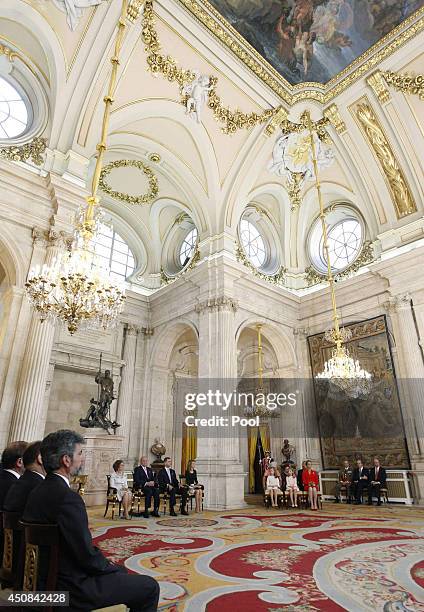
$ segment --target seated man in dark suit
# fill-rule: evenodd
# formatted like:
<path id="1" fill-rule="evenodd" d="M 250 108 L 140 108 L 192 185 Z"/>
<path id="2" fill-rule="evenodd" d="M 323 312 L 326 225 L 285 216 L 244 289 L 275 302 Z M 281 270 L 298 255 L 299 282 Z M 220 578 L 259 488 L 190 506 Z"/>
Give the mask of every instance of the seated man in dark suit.
<path id="1" fill-rule="evenodd" d="M 386 488 L 386 481 L 387 477 L 386 470 L 380 464 L 379 458 L 375 457 L 374 460 L 374 465 L 370 471 L 369 478 L 370 486 L 369 484 L 368 504 L 372 505 L 372 500 L 373 496 L 377 497 L 377 505 L 381 505 L 381 488 Z"/>
<path id="2" fill-rule="evenodd" d="M 59 525 L 60 548 L 57 590 L 70 591 L 70 610 L 83 611 L 120 604 L 126 604 L 132 612 L 157 610 L 159 591 L 158 583 L 152 577 L 135 574 L 127 574 L 124 567 L 115 565 L 109 562 L 98 548 L 94 547 L 88 525 L 88 517 L 82 497 L 70 488 L 70 477 L 79 473 L 83 460 L 83 447 L 84 439 L 77 433 L 66 429 L 50 434 L 42 441 L 41 452 L 43 463 L 47 473 L 45 480 L 31 492 L 26 505 L 23 517 L 24 522 Z M 46 559 L 40 554 L 40 571 L 41 583 L 46 574 Z"/>
<path id="3" fill-rule="evenodd" d="M 299 490 L 302 491 L 304 490 L 303 479 L 303 472 L 305 468 L 306 470 L 306 461 L 302 461 L 302 466 L 297 472 L 297 482 Z"/>
<path id="4" fill-rule="evenodd" d="M 24 474 L 12 484 L 5 498 L 3 508 L 4 511 L 18 513 L 22 517 L 27 500 L 30 493 L 35 487 L 41 484 L 45 476 L 45 471 L 42 462 L 40 450 L 41 444 L 40 440 L 29 445 L 23 454 L 23 462 L 25 469 Z M 16 578 L 16 571 L 22 572 L 23 568 L 18 568 L 18 564 L 21 542 L 21 532 L 14 530 L 13 537 L 13 563 L 12 572 Z"/>
<path id="5" fill-rule="evenodd" d="M 140 464 L 134 471 L 134 488 L 139 489 L 144 493 L 145 499 L 145 508 L 144 517 L 149 519 L 149 510 L 152 496 L 154 500 L 154 509 L 152 515 L 159 518 L 159 487 L 156 474 L 148 465 L 148 458 L 144 456 L 140 458 Z"/>
<path id="6" fill-rule="evenodd" d="M 24 473 L 23 454 L 29 443 L 21 441 L 17 442 L 14 442 L 4 449 L 1 460 L 3 468 L 0 474 L 0 565 L 1 565 L 3 558 L 4 535 L 3 530 L 3 520 L 1 514 L 3 510 L 4 501 L 10 488 L 20 477 Z"/>
<path id="7" fill-rule="evenodd" d="M 352 478 L 352 482 L 354 486 L 355 504 L 362 504 L 362 496 L 363 490 L 369 486 L 369 472 L 368 468 L 364 467 L 362 462 L 359 458 L 356 463 L 357 465 L 353 471 Z"/>
<path id="8" fill-rule="evenodd" d="M 165 457 L 164 462 L 164 466 L 158 473 L 158 481 L 161 492 L 166 492 L 169 494 L 170 516 L 176 516 L 174 508 L 176 501 L 176 495 L 178 492 L 181 496 L 181 505 L 180 509 L 182 515 L 188 515 L 186 508 L 188 493 L 187 488 L 181 487 L 176 475 L 175 470 L 171 468 L 171 460 L 169 457 Z"/>

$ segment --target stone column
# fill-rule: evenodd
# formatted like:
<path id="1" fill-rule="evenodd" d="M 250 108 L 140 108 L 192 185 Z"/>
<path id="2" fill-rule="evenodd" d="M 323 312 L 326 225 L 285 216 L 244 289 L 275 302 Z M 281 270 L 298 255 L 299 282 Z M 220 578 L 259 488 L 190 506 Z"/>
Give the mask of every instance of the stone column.
<path id="1" fill-rule="evenodd" d="M 412 307 L 410 294 L 403 294 L 391 297 L 387 305 L 392 323 L 396 346 L 398 373 L 398 382 L 400 390 L 406 431 L 411 459 L 412 468 L 415 473 L 416 495 L 420 503 L 424 503 L 424 363 Z"/>
<path id="2" fill-rule="evenodd" d="M 47 413 L 44 401 L 48 371 L 54 336 L 54 323 L 48 320 L 41 322 L 37 313 L 33 312 L 20 374 L 17 394 L 9 437 L 9 441 L 18 440 L 34 441 L 43 437 Z M 51 230 L 46 233 L 44 240 L 48 241 L 44 263 L 49 266 L 59 254 L 65 243 L 65 235 Z M 35 239 L 40 241 L 40 233 L 35 233 Z"/>
<path id="3" fill-rule="evenodd" d="M 119 397 L 118 401 L 117 420 L 120 425 L 119 434 L 123 438 L 122 455 L 123 460 L 128 461 L 130 431 L 132 407 L 134 388 L 135 365 L 138 328 L 133 325 L 127 325 L 125 333 L 123 356 L 124 364 L 122 371 Z"/>
<path id="4" fill-rule="evenodd" d="M 220 406 L 207 406 L 202 413 L 200 407 L 198 416 L 216 416 L 228 419 L 228 426 L 202 428 L 198 427 L 197 458 L 199 476 L 205 485 L 205 506 L 211 509 L 232 509 L 244 507 L 244 485 L 245 475 L 240 459 L 239 443 L 240 427 L 231 425 L 231 413 L 223 411 Z M 221 296 L 197 304 L 196 311 L 199 315 L 199 391 L 206 393 L 210 387 L 213 392 L 217 389 L 226 392 L 234 391 L 236 386 L 237 365 L 235 315 L 237 304 L 231 297 Z"/>

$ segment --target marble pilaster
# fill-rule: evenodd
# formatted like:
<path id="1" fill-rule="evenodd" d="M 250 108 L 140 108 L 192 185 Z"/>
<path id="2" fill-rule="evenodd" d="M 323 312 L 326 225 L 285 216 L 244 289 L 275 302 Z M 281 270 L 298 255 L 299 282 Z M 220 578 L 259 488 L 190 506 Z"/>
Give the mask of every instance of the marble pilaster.
<path id="1" fill-rule="evenodd" d="M 126 325 L 123 355 L 124 365 L 122 369 L 120 389 L 117 413 L 117 420 L 120 425 L 119 434 L 123 438 L 122 455 L 124 460 L 128 460 L 129 448 L 129 441 L 134 389 L 134 383 L 137 341 L 138 327 L 131 325 Z"/>

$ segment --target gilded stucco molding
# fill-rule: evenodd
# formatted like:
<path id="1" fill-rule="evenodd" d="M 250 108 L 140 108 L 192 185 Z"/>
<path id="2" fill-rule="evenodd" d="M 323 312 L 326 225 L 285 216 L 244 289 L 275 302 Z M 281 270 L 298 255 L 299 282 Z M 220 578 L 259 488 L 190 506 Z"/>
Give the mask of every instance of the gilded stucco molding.
<path id="1" fill-rule="evenodd" d="M 385 104 L 391 100 L 389 92 L 386 87 L 383 77 L 382 73 L 380 71 L 376 71 L 375 73 L 371 75 L 366 79 L 368 84 L 371 88 L 381 104 Z"/>
<path id="2" fill-rule="evenodd" d="M 181 68 L 177 65 L 176 59 L 169 55 L 161 54 L 161 46 L 155 24 L 153 5 L 153 0 L 146 0 L 144 7 L 143 18 L 142 36 L 147 54 L 147 62 L 149 70 L 154 74 L 160 74 L 170 82 L 176 82 L 180 90 L 180 103 L 186 106 L 188 101 L 187 86 L 200 76 L 193 70 Z M 245 113 L 238 109 L 232 110 L 223 104 L 217 92 L 218 78 L 211 75 L 208 80 L 208 86 L 207 107 L 212 110 L 214 117 L 218 122 L 223 124 L 222 131 L 226 134 L 231 134 L 241 129 L 249 129 L 268 121 L 278 113 L 281 107 L 274 109 L 268 109 L 259 113 L 253 112 Z"/>
<path id="3" fill-rule="evenodd" d="M 151 168 L 142 162 L 137 160 L 124 160 L 116 160 L 103 167 L 100 174 L 99 186 L 102 191 L 117 200 L 130 204 L 140 205 L 141 204 L 151 204 L 159 193 L 158 180 Z M 110 185 L 106 182 L 106 178 L 114 168 L 118 168 L 121 167 L 134 167 L 141 171 L 148 180 L 149 188 L 148 192 L 144 194 L 136 196 L 121 192 L 112 189 Z"/>
<path id="4" fill-rule="evenodd" d="M 345 123 L 341 117 L 339 110 L 335 103 L 330 106 L 324 110 L 324 116 L 329 122 L 336 130 L 338 134 L 342 134 L 346 132 L 347 128 Z"/>
<path id="5" fill-rule="evenodd" d="M 315 82 L 307 82 L 295 85 L 288 83 L 224 18 L 207 0 L 179 0 L 192 14 L 201 23 L 211 32 L 226 49 L 230 49 L 242 63 L 246 66 L 286 103 L 290 106 L 302 100 L 315 100 L 323 104 L 327 104 L 351 85 L 419 33 L 424 30 L 424 6 L 382 38 L 343 70 L 338 73 L 325 85 Z"/>
<path id="6" fill-rule="evenodd" d="M 174 282 L 178 279 L 185 275 L 188 271 L 192 270 L 200 260 L 200 250 L 198 244 L 197 244 L 193 255 L 191 259 L 187 265 L 178 273 L 176 275 L 172 276 L 167 275 L 163 267 L 161 267 L 160 278 L 161 285 L 167 285 Z"/>
<path id="7" fill-rule="evenodd" d="M 19 57 L 19 54 L 15 52 L 10 48 L 4 44 L 0 43 L 0 56 L 3 55 L 7 58 L 9 62 L 13 62 L 15 58 Z"/>
<path id="8" fill-rule="evenodd" d="M 334 278 L 336 281 L 351 276 L 361 268 L 372 263 L 375 259 L 374 250 L 371 241 L 365 241 L 361 250 L 354 262 L 341 272 L 334 274 Z M 319 273 L 312 265 L 305 269 L 305 278 L 308 287 L 318 284 L 327 282 L 327 275 Z"/>
<path id="9" fill-rule="evenodd" d="M 203 302 L 199 302 L 195 307 L 195 312 L 199 314 L 204 314 L 210 311 L 214 312 L 225 311 L 236 312 L 238 308 L 238 302 L 234 299 L 230 297 L 224 296 L 218 296 L 220 297 L 211 298 Z"/>
<path id="10" fill-rule="evenodd" d="M 236 259 L 244 265 L 255 276 L 272 284 L 280 286 L 284 286 L 286 282 L 286 274 L 287 270 L 282 265 L 274 275 L 267 274 L 257 269 L 250 261 L 246 255 L 243 248 L 240 243 L 236 242 L 235 251 Z"/>
<path id="11" fill-rule="evenodd" d="M 387 181 L 392 198 L 395 207 L 397 218 L 402 218 L 417 211 L 417 207 L 403 171 L 399 164 L 388 140 L 370 104 L 366 101 L 359 104 L 356 108 L 356 115 L 367 139 L 372 148 Z"/>
<path id="12" fill-rule="evenodd" d="M 13 161 L 25 162 L 29 160 L 35 165 L 40 166 L 43 164 L 43 158 L 42 156 L 45 152 L 47 147 L 45 138 L 36 137 L 30 142 L 22 145 L 10 146 L 0 148 L 0 158 Z"/>
<path id="13" fill-rule="evenodd" d="M 395 90 L 400 91 L 405 94 L 418 95 L 422 101 L 424 98 L 424 74 L 412 75 L 402 73 L 398 73 L 390 71 L 381 72 L 381 75 L 389 86 L 392 86 Z"/>

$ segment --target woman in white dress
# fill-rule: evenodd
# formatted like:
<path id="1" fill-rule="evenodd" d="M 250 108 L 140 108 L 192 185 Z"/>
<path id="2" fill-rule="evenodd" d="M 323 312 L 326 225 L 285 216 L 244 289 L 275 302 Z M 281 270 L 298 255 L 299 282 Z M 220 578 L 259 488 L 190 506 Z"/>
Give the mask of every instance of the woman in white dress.
<path id="1" fill-rule="evenodd" d="M 129 509 L 131 501 L 131 493 L 128 487 L 127 477 L 124 473 L 124 462 L 121 460 L 116 460 L 113 465 L 113 470 L 110 477 L 110 486 L 116 489 L 118 499 L 122 504 L 125 519 L 130 519 L 129 513 Z"/>

